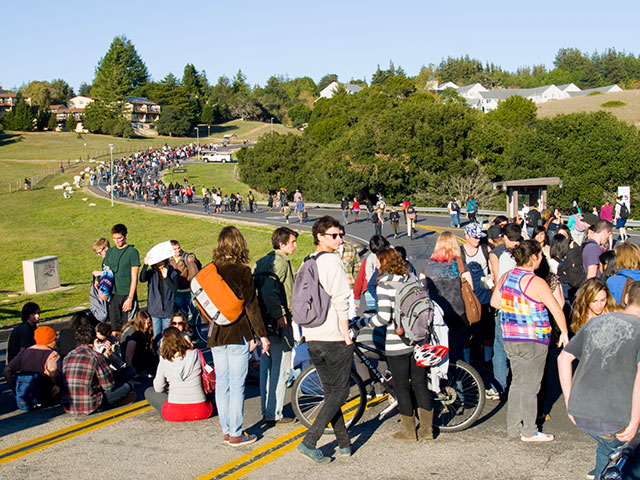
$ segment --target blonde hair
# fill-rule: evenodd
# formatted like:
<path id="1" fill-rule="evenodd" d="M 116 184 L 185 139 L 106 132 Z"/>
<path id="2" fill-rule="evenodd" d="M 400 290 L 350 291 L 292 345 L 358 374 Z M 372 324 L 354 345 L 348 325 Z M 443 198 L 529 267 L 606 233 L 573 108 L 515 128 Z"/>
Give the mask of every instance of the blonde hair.
<path id="1" fill-rule="evenodd" d="M 429 259 L 439 262 L 451 262 L 461 256 L 461 251 L 457 240 L 454 234 L 448 230 L 441 233 L 436 242 L 433 253 Z"/>
<path id="2" fill-rule="evenodd" d="M 615 253 L 616 263 L 618 270 L 625 269 L 640 270 L 640 248 L 636 245 L 628 241 L 625 241 L 615 247 Z"/>
<path id="3" fill-rule="evenodd" d="M 607 313 L 619 310 L 619 307 L 604 281 L 598 278 L 590 278 L 580 288 L 577 293 L 573 305 L 573 312 L 571 318 L 571 329 L 573 333 L 577 333 L 582 328 L 589 318 L 589 307 L 596 297 L 601 291 L 605 291 L 607 296 L 606 304 L 602 313 Z"/>

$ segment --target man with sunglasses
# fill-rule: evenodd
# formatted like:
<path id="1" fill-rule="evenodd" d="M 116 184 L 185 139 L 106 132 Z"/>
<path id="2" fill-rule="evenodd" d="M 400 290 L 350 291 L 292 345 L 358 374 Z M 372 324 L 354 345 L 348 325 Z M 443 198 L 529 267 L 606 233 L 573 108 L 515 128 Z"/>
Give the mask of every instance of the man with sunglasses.
<path id="1" fill-rule="evenodd" d="M 316 463 L 329 463 L 331 459 L 324 456 L 321 450 L 315 447 L 329 422 L 333 426 L 338 445 L 338 456 L 351 456 L 351 446 L 341 409 L 348 393 L 349 376 L 353 359 L 353 342 L 349 334 L 348 322 L 349 298 L 351 290 L 345 269 L 339 255 L 326 255 L 336 252 L 343 242 L 344 233 L 339 222 L 331 216 L 323 216 L 315 222 L 312 230 L 316 251 L 312 256 L 316 260 L 319 282 L 331 299 L 326 319 L 321 325 L 313 328 L 303 327 L 302 332 L 306 340 L 310 357 L 317 370 L 324 388 L 325 397 L 324 402 L 314 422 L 307 432 L 303 441 L 297 448 L 298 452 Z"/>
<path id="2" fill-rule="evenodd" d="M 294 272 L 289 257 L 296 251 L 298 233 L 287 227 L 279 227 L 272 233 L 272 242 L 273 250 L 257 261 L 253 279 L 257 289 L 260 307 L 270 344 L 269 354 L 261 356 L 260 367 L 260 380 L 261 408 L 265 423 L 269 426 L 291 424 L 295 419 L 283 416 L 283 409 L 286 390 L 287 374 L 291 364 L 292 349 L 294 344 L 290 301 L 294 284 Z"/>

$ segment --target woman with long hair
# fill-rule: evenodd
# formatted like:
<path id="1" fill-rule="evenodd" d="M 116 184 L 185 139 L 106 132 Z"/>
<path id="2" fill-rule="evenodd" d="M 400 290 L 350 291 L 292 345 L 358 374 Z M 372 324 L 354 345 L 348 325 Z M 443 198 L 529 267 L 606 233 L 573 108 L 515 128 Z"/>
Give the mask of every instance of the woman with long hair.
<path id="1" fill-rule="evenodd" d="M 511 366 L 512 381 L 508 396 L 507 433 L 510 438 L 520 437 L 523 442 L 544 442 L 553 440 L 555 436 L 539 432 L 536 425 L 537 397 L 543 375 L 552 331 L 549 314 L 552 314 L 560 331 L 559 345 L 564 346 L 569 342 L 566 321 L 563 311 L 546 282 L 534 273 L 542 261 L 543 254 L 539 243 L 534 240 L 523 240 L 520 244 L 509 250 L 516 262 L 517 267 L 502 275 L 492 294 L 491 306 L 501 310 L 501 324 L 505 350 Z"/>
<path id="2" fill-rule="evenodd" d="M 152 265 L 149 264 L 149 258 L 145 257 L 143 266 L 139 276 L 140 282 L 148 282 L 148 293 L 147 310 L 152 319 L 153 333 L 155 339 L 159 340 L 163 330 L 169 326 L 171 316 L 174 310 L 175 297 L 175 293 L 178 287 L 178 280 L 179 272 L 173 268 L 167 259 Z"/>
<path id="3" fill-rule="evenodd" d="M 210 417 L 212 412 L 212 404 L 207 401 L 202 385 L 202 368 L 199 354 L 193 347 L 191 343 L 178 328 L 169 327 L 162 333 L 162 341 L 160 349 L 160 359 L 152 387 L 147 388 L 145 392 L 145 398 L 161 415 L 166 421 L 192 421 L 205 419 Z"/>
<path id="4" fill-rule="evenodd" d="M 468 335 L 468 321 L 466 317 L 465 308 L 461 292 L 461 276 L 465 278 L 469 284 L 473 285 L 471 275 L 467 268 L 463 266 L 459 244 L 453 233 L 446 231 L 441 233 L 437 240 L 432 255 L 425 263 L 420 279 L 428 290 L 431 299 L 441 307 L 444 313 L 444 320 L 449 329 L 449 344 L 451 361 L 462 359 L 464 355 L 464 350 Z M 461 266 L 465 269 L 464 273 L 461 272 Z"/>
<path id="5" fill-rule="evenodd" d="M 574 334 L 578 332 L 587 321 L 596 316 L 606 313 L 610 313 L 619 309 L 618 305 L 609 290 L 605 282 L 598 278 L 591 278 L 586 281 L 577 292 L 573 305 L 573 311 L 571 317 L 571 330 Z"/>
<path id="6" fill-rule="evenodd" d="M 216 381 L 215 398 L 222 431 L 224 444 L 232 446 L 240 446 L 250 444 L 256 441 L 256 436 L 243 432 L 244 386 L 249 364 L 249 345 L 255 336 L 259 336 L 263 354 L 268 354 L 269 342 L 257 299 L 251 270 L 247 265 L 249 258 L 249 251 L 245 240 L 240 231 L 234 226 L 227 226 L 222 229 L 218 237 L 218 242 L 213 252 L 213 261 L 220 275 L 238 298 L 244 300 L 244 310 L 239 319 L 228 325 L 223 326 L 213 323 L 207 345 L 211 348 L 216 369 Z"/>
<path id="7" fill-rule="evenodd" d="M 140 310 L 136 315 L 133 320 L 124 325 L 121 331 L 121 338 L 125 338 L 122 342 L 122 351 L 124 351 L 126 365 L 133 366 L 138 374 L 146 373 L 150 378 L 154 375 L 157 367 L 158 359 L 153 347 L 152 318 L 146 310 Z M 127 330 L 131 330 L 133 326 L 133 332 L 127 335 Z"/>
<path id="8" fill-rule="evenodd" d="M 615 260 L 617 268 L 617 273 L 606 280 L 607 285 L 616 301 L 621 305 L 626 305 L 626 300 L 622 296 L 626 283 L 640 280 L 640 249 L 636 244 L 626 241 L 619 244 L 615 247 Z"/>
<path id="9" fill-rule="evenodd" d="M 433 411 L 430 394 L 427 388 L 426 377 L 427 369 L 417 364 L 413 354 L 414 348 L 405 344 L 400 336 L 395 332 L 394 321 L 399 300 L 397 296 L 400 289 L 411 275 L 417 281 L 410 272 L 409 266 L 398 251 L 390 246 L 377 253 L 377 258 L 380 274 L 377 285 L 378 299 L 378 309 L 376 315 L 365 320 L 375 327 L 386 326 L 386 335 L 385 350 L 388 364 L 394 380 L 402 426 L 402 430 L 393 434 L 394 438 L 407 441 L 426 440 L 433 439 Z M 420 423 L 417 433 L 414 417 L 416 409 Z M 442 315 L 441 309 L 434 305 L 434 314 Z"/>

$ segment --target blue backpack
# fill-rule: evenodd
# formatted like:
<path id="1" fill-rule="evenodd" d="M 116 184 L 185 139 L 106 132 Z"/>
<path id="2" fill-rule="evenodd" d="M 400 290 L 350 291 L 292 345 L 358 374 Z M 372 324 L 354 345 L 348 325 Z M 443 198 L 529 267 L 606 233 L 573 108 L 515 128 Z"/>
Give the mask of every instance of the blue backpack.
<path id="1" fill-rule="evenodd" d="M 40 374 L 35 372 L 17 372 L 14 377 L 14 382 L 16 395 L 15 396 L 17 407 L 22 410 L 27 411 L 32 410 L 40 406 L 40 398 L 42 398 L 44 388 L 44 384 Z"/>
<path id="2" fill-rule="evenodd" d="M 319 256 L 327 252 L 322 252 L 317 255 L 308 257 L 304 261 L 296 275 L 294 286 L 291 299 L 291 309 L 293 321 L 302 327 L 311 328 L 321 326 L 326 320 L 331 301 L 331 297 L 324 289 L 319 281 L 319 275 L 316 260 Z"/>

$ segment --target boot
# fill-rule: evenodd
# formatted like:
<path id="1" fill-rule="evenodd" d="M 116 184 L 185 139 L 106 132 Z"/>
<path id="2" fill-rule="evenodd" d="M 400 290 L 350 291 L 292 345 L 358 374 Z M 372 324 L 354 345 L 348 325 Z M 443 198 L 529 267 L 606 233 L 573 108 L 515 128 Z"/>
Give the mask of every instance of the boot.
<path id="1" fill-rule="evenodd" d="M 418 440 L 430 440 L 434 438 L 433 431 L 433 416 L 434 414 L 433 410 L 427 410 L 423 408 L 418 408 L 419 427 L 417 433 Z"/>
<path id="2" fill-rule="evenodd" d="M 400 415 L 402 427 L 402 430 L 392 435 L 395 439 L 399 440 L 408 441 L 417 441 L 416 431 L 415 426 L 415 421 L 413 416 Z"/>

